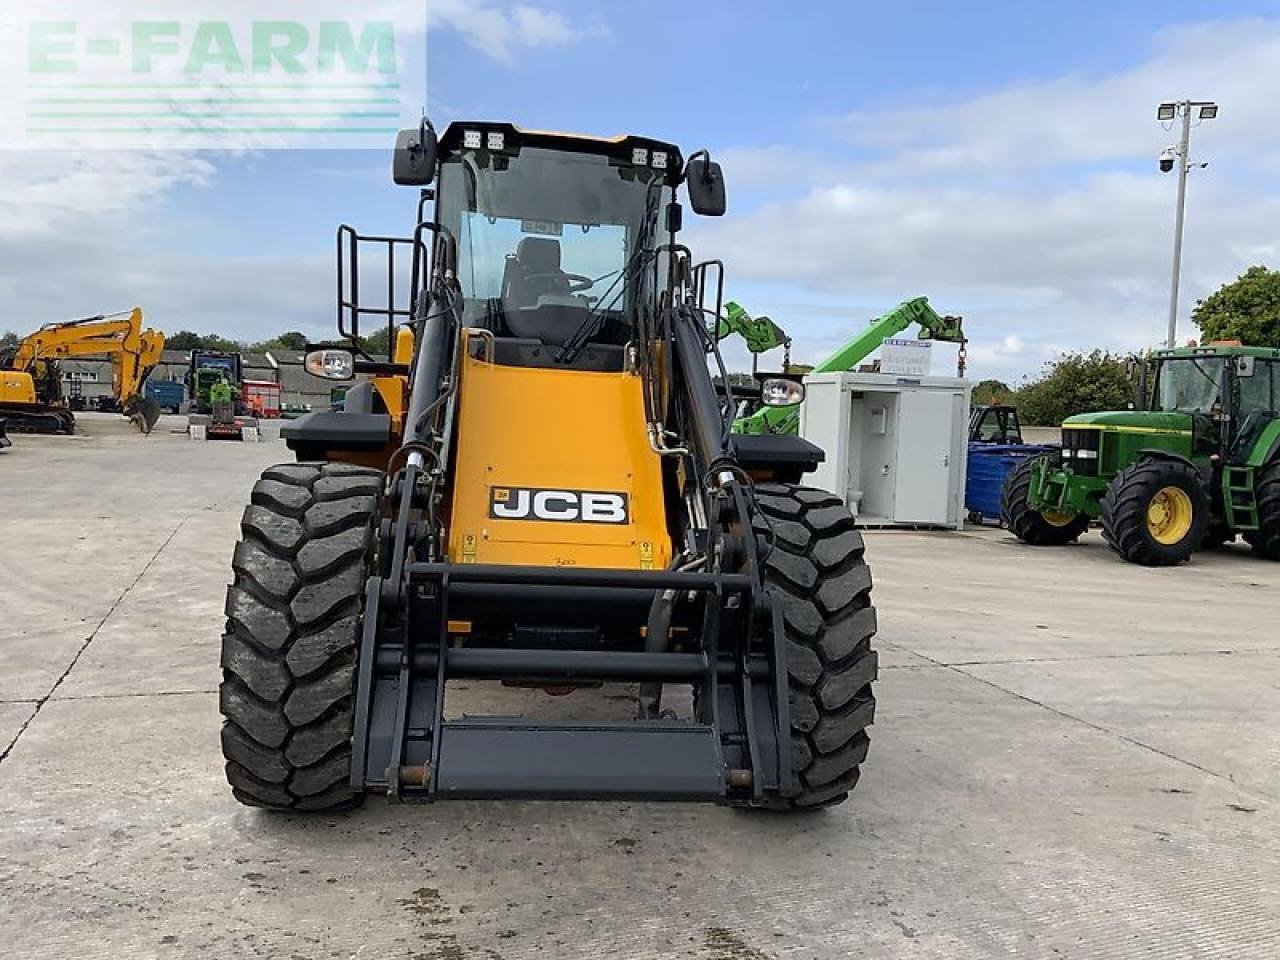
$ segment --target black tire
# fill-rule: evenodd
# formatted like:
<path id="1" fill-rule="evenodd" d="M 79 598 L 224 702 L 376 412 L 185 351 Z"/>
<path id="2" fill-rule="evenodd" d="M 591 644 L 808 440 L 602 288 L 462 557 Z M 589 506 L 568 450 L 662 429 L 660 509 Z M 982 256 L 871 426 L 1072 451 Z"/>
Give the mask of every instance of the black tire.
<path id="1" fill-rule="evenodd" d="M 1075 515 L 1063 523 L 1055 523 L 1029 504 L 1029 494 L 1035 465 L 1042 460 L 1056 461 L 1056 454 L 1046 454 L 1027 458 L 1017 465 L 1007 478 L 1001 494 L 1001 524 L 1021 541 L 1033 546 L 1061 546 L 1075 541 L 1089 529 L 1090 519 L 1086 514 Z"/>
<path id="2" fill-rule="evenodd" d="M 363 591 L 372 556 L 374 523 L 383 479 L 382 471 L 341 464 L 284 464 L 267 469 L 252 491 L 233 558 L 234 580 L 226 596 L 227 627 L 222 639 L 220 705 L 225 721 L 221 735 L 227 778 L 237 799 L 248 805 L 278 810 L 324 810 L 354 806 L 362 797 L 349 787 L 355 673 L 363 607 Z"/>
<path id="3" fill-rule="evenodd" d="M 1255 551 L 1272 560 L 1280 560 L 1280 459 L 1260 469 L 1255 487 L 1255 493 L 1258 513 L 1259 529 L 1247 535 L 1248 541 Z"/>
<path id="4" fill-rule="evenodd" d="M 781 605 L 787 639 L 793 765 L 801 790 L 798 796 L 769 804 L 775 808 L 793 809 L 832 805 L 843 801 L 858 781 L 860 764 L 866 757 L 875 708 L 872 685 L 877 673 L 877 656 L 870 643 L 876 629 L 876 613 L 870 599 L 872 580 L 861 535 L 843 501 L 828 492 L 789 484 L 769 483 L 756 486 L 757 515 L 754 524 L 764 563 L 764 574 L 768 591 Z"/>
<path id="5" fill-rule="evenodd" d="M 1201 476 L 1194 466 L 1183 461 L 1150 458 L 1133 464 L 1121 471 L 1110 483 L 1101 503 L 1101 522 L 1104 539 L 1123 559 L 1145 566 L 1172 566 L 1186 561 L 1199 548 L 1208 532 L 1210 507 Z M 1174 543 L 1161 543 L 1149 528 L 1148 513 L 1153 501 L 1161 491 L 1171 487 L 1179 489 L 1189 498 L 1191 513 L 1190 523 L 1185 533 Z"/>

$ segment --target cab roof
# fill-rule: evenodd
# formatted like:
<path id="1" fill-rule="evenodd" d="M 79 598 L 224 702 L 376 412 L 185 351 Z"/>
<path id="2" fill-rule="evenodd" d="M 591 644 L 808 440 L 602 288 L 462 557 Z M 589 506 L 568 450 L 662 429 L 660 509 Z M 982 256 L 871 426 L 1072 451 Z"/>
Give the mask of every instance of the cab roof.
<path id="1" fill-rule="evenodd" d="M 1265 359 L 1280 359 L 1280 348 L 1273 348 L 1222 343 L 1209 343 L 1194 347 L 1181 347 L 1170 349 L 1161 349 L 1152 351 L 1151 358 L 1158 359 L 1194 357 L 1235 356 L 1250 356 Z"/>
<path id="2" fill-rule="evenodd" d="M 438 138 L 441 153 L 445 154 L 465 149 L 464 138 L 468 132 L 478 132 L 487 149 L 489 133 L 502 134 L 503 151 L 516 151 L 525 146 L 607 156 L 624 163 L 639 165 L 636 151 L 645 150 L 645 166 L 654 165 L 653 153 L 665 154 L 665 168 L 669 182 L 676 183 L 683 177 L 684 160 L 678 146 L 669 142 L 646 137 L 624 134 L 607 137 L 576 133 L 527 129 L 507 122 L 454 120 Z"/>

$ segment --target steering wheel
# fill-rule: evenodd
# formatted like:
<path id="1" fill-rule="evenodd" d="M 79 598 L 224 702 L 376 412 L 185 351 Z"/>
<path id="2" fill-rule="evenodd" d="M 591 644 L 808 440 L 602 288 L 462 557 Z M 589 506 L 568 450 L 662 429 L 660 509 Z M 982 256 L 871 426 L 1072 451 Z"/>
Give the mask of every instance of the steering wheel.
<path id="1" fill-rule="evenodd" d="M 569 293 L 578 293 L 589 289 L 595 285 L 595 279 L 583 275 L 556 271 L 557 272 L 544 272 L 528 274 L 523 278 L 526 282 L 544 280 L 565 280 L 569 282 Z"/>

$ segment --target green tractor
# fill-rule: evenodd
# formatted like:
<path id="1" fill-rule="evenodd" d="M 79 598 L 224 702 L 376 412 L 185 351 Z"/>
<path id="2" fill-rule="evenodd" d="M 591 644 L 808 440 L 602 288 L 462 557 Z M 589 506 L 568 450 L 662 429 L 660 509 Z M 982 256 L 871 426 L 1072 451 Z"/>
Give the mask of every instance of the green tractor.
<path id="1" fill-rule="evenodd" d="M 1213 343 L 1207 346 L 1156 351 L 1139 363 L 1137 410 L 1078 415 L 1062 423 L 1062 450 L 1027 460 L 1011 473 L 1002 492 L 1002 518 L 1006 528 L 1031 545 L 1061 545 L 1076 540 L 1095 518 L 1100 520 L 1105 541 L 1125 560 L 1148 566 L 1168 566 L 1186 561 L 1196 550 L 1218 547 L 1240 536 L 1266 557 L 1280 561 L 1280 350 Z"/>

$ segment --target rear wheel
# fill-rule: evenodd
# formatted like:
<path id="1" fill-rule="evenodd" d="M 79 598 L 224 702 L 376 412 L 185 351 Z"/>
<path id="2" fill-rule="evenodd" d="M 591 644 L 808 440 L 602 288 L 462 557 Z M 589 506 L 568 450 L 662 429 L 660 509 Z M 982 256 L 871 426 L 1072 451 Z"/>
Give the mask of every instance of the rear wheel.
<path id="1" fill-rule="evenodd" d="M 767 590 L 781 606 L 786 633 L 793 768 L 801 793 L 776 805 L 785 808 L 803 808 L 840 803 L 856 785 L 869 743 L 867 728 L 873 722 L 875 707 L 872 685 L 877 673 L 877 656 L 870 643 L 876 629 L 876 613 L 871 601 L 872 576 L 865 560 L 863 539 L 843 501 L 828 492 L 788 484 L 770 483 L 756 486 L 758 513 L 754 523 L 763 561 Z"/>
<path id="2" fill-rule="evenodd" d="M 1255 491 L 1259 523 L 1259 530 L 1246 535 L 1253 549 L 1272 560 L 1280 560 L 1280 460 L 1277 460 L 1259 470 Z"/>
<path id="3" fill-rule="evenodd" d="M 227 778 L 238 801 L 272 809 L 322 810 L 354 805 L 361 797 L 349 787 L 355 674 L 363 608 L 363 590 L 372 552 L 374 520 L 383 479 L 381 471 L 340 464 L 289 464 L 268 468 L 253 489 L 233 558 L 234 581 L 227 593 L 227 628 L 222 640 L 220 706 L 226 720 L 221 731 Z"/>
<path id="4" fill-rule="evenodd" d="M 1210 507 L 1200 474 L 1191 464 L 1176 460 L 1147 459 L 1129 466 L 1112 480 L 1102 500 L 1101 520 L 1104 539 L 1125 560 L 1147 566 L 1170 566 L 1186 561 L 1204 540 L 1208 530 Z"/>
<path id="5" fill-rule="evenodd" d="M 1090 520 L 1087 515 L 1061 511 L 1040 511 L 1031 506 L 1029 497 L 1036 464 L 1047 460 L 1051 469 L 1056 466 L 1056 459 L 1052 454 L 1025 459 L 1017 465 L 1006 480 L 1001 496 L 1001 521 L 1003 526 L 1024 542 L 1033 546 L 1056 546 L 1073 542 L 1089 528 Z"/>

